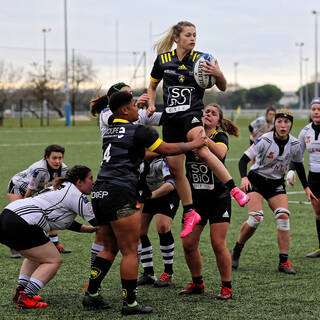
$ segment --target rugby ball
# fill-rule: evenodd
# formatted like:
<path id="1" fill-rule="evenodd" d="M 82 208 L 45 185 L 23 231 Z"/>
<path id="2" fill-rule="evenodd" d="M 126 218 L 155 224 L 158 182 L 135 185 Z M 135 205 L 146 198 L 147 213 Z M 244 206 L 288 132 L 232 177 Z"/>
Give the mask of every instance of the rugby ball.
<path id="1" fill-rule="evenodd" d="M 210 88 L 215 84 L 216 80 L 214 76 L 212 76 L 204 75 L 202 69 L 202 64 L 205 64 L 205 60 L 207 60 L 212 63 L 214 64 L 215 62 L 214 58 L 211 54 L 205 53 L 203 53 L 198 57 L 194 64 L 193 72 L 195 80 L 200 87 L 205 89 Z"/>

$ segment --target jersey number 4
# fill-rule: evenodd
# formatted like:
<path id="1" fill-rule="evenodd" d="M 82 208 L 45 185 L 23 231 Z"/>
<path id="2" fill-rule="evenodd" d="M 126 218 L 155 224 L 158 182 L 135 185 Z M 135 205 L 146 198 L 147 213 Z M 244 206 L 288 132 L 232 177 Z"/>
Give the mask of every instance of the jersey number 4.
<path id="1" fill-rule="evenodd" d="M 109 144 L 105 150 L 103 158 L 103 161 L 108 162 L 109 162 L 111 158 L 110 153 L 111 148 L 111 144 Z"/>

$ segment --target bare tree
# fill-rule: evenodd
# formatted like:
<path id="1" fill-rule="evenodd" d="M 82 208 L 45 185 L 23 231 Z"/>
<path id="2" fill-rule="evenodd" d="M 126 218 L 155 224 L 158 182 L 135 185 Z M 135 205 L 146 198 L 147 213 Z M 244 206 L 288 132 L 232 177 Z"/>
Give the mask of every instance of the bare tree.
<path id="1" fill-rule="evenodd" d="M 4 115 L 3 112 L 6 105 L 11 101 L 12 93 L 15 90 L 21 79 L 23 74 L 23 69 L 19 67 L 14 68 L 12 64 L 7 64 L 2 60 L 0 60 L 0 126 L 4 125 L 3 124 L 3 119 Z"/>
<path id="2" fill-rule="evenodd" d="M 48 104 L 48 108 L 57 112 L 60 117 L 63 117 L 63 113 L 61 109 L 63 98 L 62 100 L 63 95 L 61 91 L 61 81 L 58 77 L 53 75 L 51 71 L 51 64 L 49 60 L 46 69 L 46 75 L 44 75 L 43 66 L 35 62 L 31 64 L 32 69 L 29 73 L 29 77 L 28 86 L 33 88 L 32 93 L 36 101 L 37 101 L 42 111 L 42 105 L 44 100 L 46 100 Z"/>
<path id="3" fill-rule="evenodd" d="M 92 60 L 87 58 L 83 56 L 77 56 L 73 55 L 72 63 L 71 67 L 72 77 L 72 112 L 74 115 L 75 111 L 75 106 L 77 102 L 79 94 L 79 90 L 81 85 L 90 84 L 94 79 L 96 75 L 96 71 L 93 68 L 92 64 Z"/>

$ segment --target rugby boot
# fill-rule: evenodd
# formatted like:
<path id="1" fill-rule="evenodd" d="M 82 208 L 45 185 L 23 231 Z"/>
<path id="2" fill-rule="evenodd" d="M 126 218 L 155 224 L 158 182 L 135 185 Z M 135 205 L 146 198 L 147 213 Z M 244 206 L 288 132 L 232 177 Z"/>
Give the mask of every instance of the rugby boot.
<path id="1" fill-rule="evenodd" d="M 197 223 L 201 221 L 201 217 L 193 208 L 193 210 L 189 212 L 184 214 L 184 219 L 182 233 L 181 231 L 180 237 L 183 238 L 187 236 L 192 232 L 193 228 Z"/>
<path id="2" fill-rule="evenodd" d="M 17 251 L 13 249 L 10 249 L 10 258 L 17 259 L 21 258 L 21 254 Z"/>
<path id="3" fill-rule="evenodd" d="M 187 294 L 203 294 L 205 291 L 204 287 L 204 283 L 199 284 L 195 283 L 191 283 L 183 290 L 178 293 L 182 295 Z"/>
<path id="4" fill-rule="evenodd" d="M 73 252 L 69 249 L 67 249 L 62 245 L 58 242 L 56 245 L 56 246 L 58 250 L 61 254 L 67 254 Z"/>
<path id="5" fill-rule="evenodd" d="M 279 264 L 278 269 L 279 272 L 282 272 L 286 274 L 296 274 L 296 271 L 290 266 L 294 265 L 288 260 L 286 262 Z"/>
<path id="6" fill-rule="evenodd" d="M 234 251 L 234 249 L 231 254 L 232 265 L 232 269 L 237 269 L 239 264 L 240 255 L 237 255 Z"/>
<path id="7" fill-rule="evenodd" d="M 19 298 L 20 294 L 23 290 L 21 287 L 17 286 L 15 290 L 15 293 L 12 300 L 14 302 L 12 303 L 17 303 Z M 37 295 L 33 296 L 33 299 L 37 301 L 41 301 L 42 299 L 42 297 Z"/>
<path id="8" fill-rule="evenodd" d="M 229 288 L 223 285 L 221 285 L 221 290 L 219 294 L 218 294 L 216 298 L 219 300 L 227 300 L 232 298 L 232 288 Z"/>
<path id="9" fill-rule="evenodd" d="M 90 310 L 105 309 L 110 308 L 109 303 L 98 293 L 99 294 L 95 296 L 91 296 L 87 290 L 86 290 L 83 297 L 82 302 L 82 304 L 86 310 Z"/>
<path id="10" fill-rule="evenodd" d="M 318 249 L 317 249 L 313 251 L 312 252 L 307 254 L 306 257 L 311 258 L 320 258 L 320 248 Z"/>
<path id="11" fill-rule="evenodd" d="M 238 187 L 234 187 L 230 192 L 230 193 L 234 199 L 238 202 L 238 203 L 242 208 L 249 200 L 249 199 L 248 195 L 244 192 Z"/>
<path id="12" fill-rule="evenodd" d="M 160 278 L 155 281 L 154 284 L 155 287 L 165 287 L 170 286 L 170 285 L 172 282 L 172 275 L 169 274 L 164 272 L 160 277 Z"/>
<path id="13" fill-rule="evenodd" d="M 154 275 L 148 274 L 144 272 L 140 278 L 138 279 L 137 284 L 138 286 L 145 285 L 151 285 L 155 283 L 156 279 Z"/>
<path id="14" fill-rule="evenodd" d="M 30 297 L 23 291 L 21 291 L 17 302 L 18 306 L 18 307 L 25 308 L 45 308 L 48 306 L 47 303 L 38 301 L 33 298 L 35 297 Z"/>
<path id="15" fill-rule="evenodd" d="M 138 304 L 135 306 L 128 306 L 127 301 L 126 303 L 124 300 L 122 309 L 121 311 L 122 315 L 126 315 L 143 314 L 147 314 L 152 313 L 152 308 L 147 306 L 144 306 L 140 304 Z"/>

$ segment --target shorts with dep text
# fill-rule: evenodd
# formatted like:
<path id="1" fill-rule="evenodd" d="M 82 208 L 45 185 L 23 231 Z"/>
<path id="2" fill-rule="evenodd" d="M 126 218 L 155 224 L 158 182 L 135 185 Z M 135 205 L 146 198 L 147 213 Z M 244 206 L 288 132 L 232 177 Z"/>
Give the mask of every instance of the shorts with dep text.
<path id="1" fill-rule="evenodd" d="M 126 188 L 105 182 L 97 181 L 94 185 L 91 195 L 91 201 L 94 213 L 99 225 L 108 225 L 110 221 L 113 221 L 133 215 L 138 210 L 137 203 L 137 198 L 136 191 Z"/>

